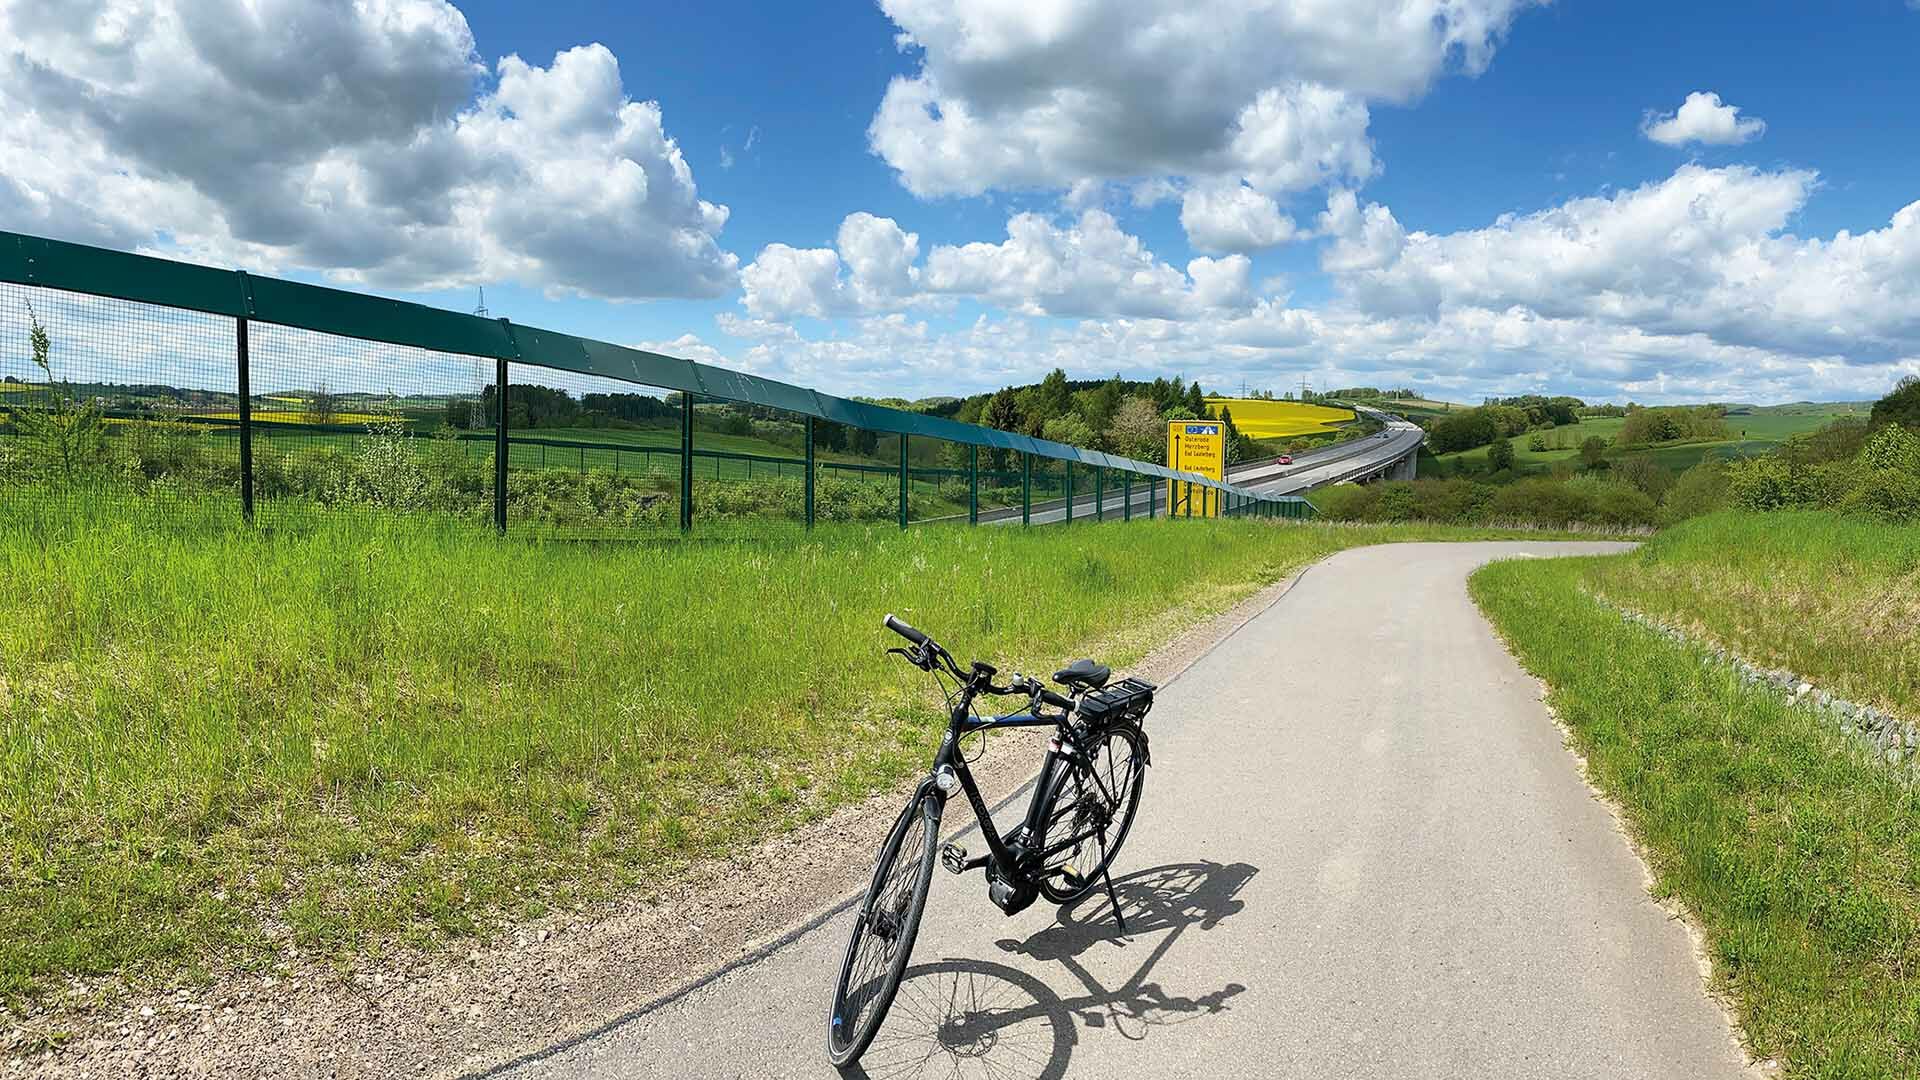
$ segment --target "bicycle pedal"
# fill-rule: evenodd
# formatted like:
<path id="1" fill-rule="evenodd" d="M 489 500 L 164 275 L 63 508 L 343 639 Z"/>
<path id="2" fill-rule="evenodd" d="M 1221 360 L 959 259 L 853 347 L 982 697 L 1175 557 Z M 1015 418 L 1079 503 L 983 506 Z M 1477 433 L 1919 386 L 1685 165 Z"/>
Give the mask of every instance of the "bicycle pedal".
<path id="1" fill-rule="evenodd" d="M 968 868 L 969 856 L 966 848 L 952 843 L 943 846 L 941 854 L 942 863 L 949 872 L 956 874 L 964 873 Z"/>

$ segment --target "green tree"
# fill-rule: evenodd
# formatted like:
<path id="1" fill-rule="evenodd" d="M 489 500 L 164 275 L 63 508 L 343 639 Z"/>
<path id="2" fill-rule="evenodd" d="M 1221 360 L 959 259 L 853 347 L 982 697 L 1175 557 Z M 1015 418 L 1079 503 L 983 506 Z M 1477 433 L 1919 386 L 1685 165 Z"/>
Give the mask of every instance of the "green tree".
<path id="1" fill-rule="evenodd" d="M 306 401 L 304 409 L 306 422 L 317 425 L 326 425 L 333 423 L 338 411 L 338 399 L 330 390 L 326 382 L 318 383 Z M 518 393 L 512 393 L 507 396 L 510 403 L 517 403 Z"/>
<path id="2" fill-rule="evenodd" d="M 29 303 L 28 310 L 30 323 L 29 342 L 32 362 L 46 376 L 48 397 L 46 408 L 13 408 L 12 418 L 34 455 L 45 465 L 56 469 L 69 481 L 99 463 L 104 451 L 104 425 L 102 413 L 97 404 L 82 401 L 68 384 L 56 380 L 51 369 L 51 338 Z"/>
<path id="3" fill-rule="evenodd" d="M 1093 439 L 1093 432 L 1084 419 L 1073 412 L 1047 420 L 1041 437 L 1057 442 L 1079 447 L 1089 447 Z"/>
<path id="4" fill-rule="evenodd" d="M 1495 472 L 1511 469 L 1514 463 L 1515 453 L 1510 438 L 1502 437 L 1489 444 L 1487 456 L 1490 469 Z"/>
<path id="5" fill-rule="evenodd" d="M 1892 423 L 1914 430 L 1920 430 L 1920 376 L 1909 375 L 1901 379 L 1894 390 L 1873 405 L 1870 415 L 1870 422 L 1875 428 Z"/>
<path id="6" fill-rule="evenodd" d="M 1108 442 L 1116 452 L 1133 459 L 1161 464 L 1165 450 L 1167 425 L 1152 400 L 1137 395 L 1124 399 L 1116 410 L 1108 432 Z"/>
<path id="7" fill-rule="evenodd" d="M 1205 396 L 1197 381 L 1188 386 L 1185 404 L 1193 417 L 1206 417 L 1208 413 Z"/>
<path id="8" fill-rule="evenodd" d="M 1582 461 L 1589 469 L 1598 468 L 1603 464 L 1608 446 L 1607 441 L 1599 436 L 1590 436 L 1580 443 L 1579 452 Z"/>

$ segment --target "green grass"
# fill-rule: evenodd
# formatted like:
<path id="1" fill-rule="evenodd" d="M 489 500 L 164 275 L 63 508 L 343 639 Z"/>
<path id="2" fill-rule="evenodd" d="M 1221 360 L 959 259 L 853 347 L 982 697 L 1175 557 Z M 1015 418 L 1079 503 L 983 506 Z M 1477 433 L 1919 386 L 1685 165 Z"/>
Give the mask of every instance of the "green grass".
<path id="1" fill-rule="evenodd" d="M 1763 514 L 1722 513 L 1690 521 L 1661 534 L 1632 557 L 1601 564 L 1581 578 L 1587 590 L 1719 642 L 1757 662 L 1794 671 L 1848 699 L 1875 704 L 1920 720 L 1920 529 L 1814 512 Z"/>
<path id="2" fill-rule="evenodd" d="M 135 980 L 267 962 L 288 946 L 345 964 L 396 941 L 431 946 L 499 922 L 663 882 L 689 860 L 747 844 L 893 784 L 929 758 L 938 720 L 923 678 L 884 658 L 880 617 L 892 610 L 948 640 L 957 652 L 1032 671 L 1088 651 L 1130 664 L 1190 619 L 1221 608 L 1302 563 L 1346 546 L 1400 539 L 1494 535 L 1428 528 L 1277 527 L 1257 522 L 1167 522 L 1043 529 L 825 529 L 780 543 L 567 544 L 507 541 L 425 517 L 301 513 L 295 499 L 277 505 L 271 531 L 236 528 L 225 505 L 39 502 L 16 493 L 0 503 L 0 996 L 40 996 L 64 975 L 123 971 Z"/>
<path id="3" fill-rule="evenodd" d="M 1542 451 L 1529 450 L 1530 433 L 1512 437 L 1516 472 L 1546 472 L 1559 462 L 1579 463 L 1579 444 L 1591 436 L 1607 440 L 1611 459 L 1628 456 L 1647 457 L 1678 473 L 1708 458 L 1729 459 L 1767 453 L 1795 434 L 1811 432 L 1843 416 L 1865 416 L 1865 410 L 1856 403 L 1805 403 L 1795 406 L 1765 407 L 1749 414 L 1729 415 L 1726 420 L 1732 439 L 1677 443 L 1613 451 L 1610 444 L 1625 422 L 1621 417 L 1584 417 L 1577 424 L 1543 433 L 1550 447 Z M 1441 462 L 1472 461 L 1477 468 L 1486 468 L 1487 446 L 1440 455 Z"/>
<path id="4" fill-rule="evenodd" d="M 1725 665 L 1703 663 L 1703 653 L 1625 622 L 1584 590 L 1658 567 L 1693 563 L 1713 545 L 1753 536 L 1723 518 L 1668 543 L 1664 535 L 1637 556 L 1496 563 L 1474 576 L 1470 588 L 1527 667 L 1551 685 L 1549 700 L 1588 762 L 1593 781 L 1620 803 L 1652 866 L 1657 897 L 1682 900 L 1702 924 L 1719 988 L 1726 992 L 1756 1055 L 1782 1059 L 1790 1077 L 1912 1078 L 1920 1068 L 1920 795 L 1824 721 L 1740 682 Z M 1810 543 L 1803 559 L 1749 560 L 1722 546 L 1741 569 L 1722 580 L 1748 579 L 1751 588 L 1770 594 L 1763 565 L 1790 566 L 1807 581 L 1822 576 L 1821 525 L 1786 521 L 1777 527 Z M 1826 534 L 1862 563 L 1877 563 L 1871 536 Z M 1781 641 L 1822 633 L 1847 641 L 1849 625 L 1833 621 L 1800 633 L 1780 631 Z M 1847 578 L 1831 566 L 1824 586 L 1839 592 Z M 1732 596 L 1709 608 L 1737 620 Z M 1707 594 L 1690 593 L 1675 604 L 1692 604 Z"/>

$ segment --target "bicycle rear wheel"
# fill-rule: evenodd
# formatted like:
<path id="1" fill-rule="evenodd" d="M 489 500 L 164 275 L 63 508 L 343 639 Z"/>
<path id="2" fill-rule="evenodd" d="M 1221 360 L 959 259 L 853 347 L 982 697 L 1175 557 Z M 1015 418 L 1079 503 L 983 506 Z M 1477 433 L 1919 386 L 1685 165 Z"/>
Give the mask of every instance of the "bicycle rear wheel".
<path id="1" fill-rule="evenodd" d="M 1066 904 L 1091 891 L 1119 851 L 1131 827 L 1143 787 L 1146 762 L 1140 732 L 1122 724 L 1080 737 L 1080 748 L 1085 758 L 1057 768 L 1041 819 L 1040 848 L 1044 854 L 1038 881 L 1041 894 L 1056 904 Z"/>
<path id="2" fill-rule="evenodd" d="M 927 794 L 905 807 L 881 850 L 870 886 L 857 916 L 834 993 L 828 1031 L 829 1059 L 838 1068 L 857 1060 L 870 1045 L 894 999 L 916 937 L 936 857 L 937 833 L 942 807 L 939 799 Z"/>

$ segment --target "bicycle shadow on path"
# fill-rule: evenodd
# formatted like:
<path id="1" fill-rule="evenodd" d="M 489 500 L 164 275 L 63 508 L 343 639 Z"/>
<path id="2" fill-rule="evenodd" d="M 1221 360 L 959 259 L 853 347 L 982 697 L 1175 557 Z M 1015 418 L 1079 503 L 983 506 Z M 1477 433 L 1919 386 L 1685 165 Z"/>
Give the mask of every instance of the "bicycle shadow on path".
<path id="1" fill-rule="evenodd" d="M 1041 1080 L 1063 1077 L 1084 1029 L 1138 1041 L 1152 1030 L 1225 1011 L 1229 1000 L 1247 988 L 1236 981 L 1197 996 L 1170 993 L 1150 977 L 1189 929 L 1209 930 L 1246 907 L 1239 895 L 1258 870 L 1249 864 L 1200 861 L 1164 865 L 1113 879 L 1127 928 L 1117 926 L 1105 891 L 1097 890 L 1061 909 L 1056 923 L 1022 941 L 1000 940 L 1000 949 L 1071 973 L 1082 991 L 1063 997 L 1030 971 L 981 960 L 954 958 L 908 967 L 886 1022 L 860 1063 L 842 1072 L 858 1080 L 904 1080 L 911 1077 L 1030 1077 Z M 1106 987 L 1082 959 L 1102 948 L 1146 950 L 1139 963 L 1119 987 Z"/>

